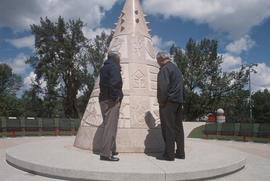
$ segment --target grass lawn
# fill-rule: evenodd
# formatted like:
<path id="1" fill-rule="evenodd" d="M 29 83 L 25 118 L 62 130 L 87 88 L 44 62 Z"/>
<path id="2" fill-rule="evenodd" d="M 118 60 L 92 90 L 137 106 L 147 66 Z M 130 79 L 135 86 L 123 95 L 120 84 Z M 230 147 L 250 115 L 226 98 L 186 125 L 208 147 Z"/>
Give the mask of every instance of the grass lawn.
<path id="1" fill-rule="evenodd" d="M 201 126 L 196 128 L 192 130 L 193 131 L 189 134 L 188 138 L 195 138 L 206 139 L 206 137 L 203 131 L 204 129 L 204 125 Z M 238 141 L 243 141 L 243 137 L 241 136 L 221 136 L 213 135 L 209 135 L 208 138 L 209 139 L 224 140 L 226 140 L 231 141 L 229 140 Z M 270 143 L 270 139 L 268 138 L 249 137 L 248 138 L 247 136 L 246 141 L 250 142 L 265 143 Z"/>

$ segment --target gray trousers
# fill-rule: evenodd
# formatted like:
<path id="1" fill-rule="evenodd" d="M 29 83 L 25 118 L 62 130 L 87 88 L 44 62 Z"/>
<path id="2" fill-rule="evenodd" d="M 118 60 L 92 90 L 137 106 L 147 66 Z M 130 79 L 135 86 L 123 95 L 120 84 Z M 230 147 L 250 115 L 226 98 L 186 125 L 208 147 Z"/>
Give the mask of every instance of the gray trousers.
<path id="1" fill-rule="evenodd" d="M 110 100 L 107 100 L 100 102 L 100 104 L 103 120 L 103 127 L 104 125 L 102 140 L 100 151 L 100 156 L 103 156 L 108 157 L 112 156 L 112 152 L 116 152 L 116 137 L 118 124 L 119 114 L 121 103 L 120 101 L 114 102 L 116 101 Z"/>
<path id="2" fill-rule="evenodd" d="M 160 114 L 161 124 L 162 134 L 165 144 L 165 154 L 169 157 L 175 158 L 175 142 L 177 146 L 176 154 L 180 156 L 184 156 L 185 155 L 184 146 L 184 133 L 182 120 L 183 118 L 183 114 L 182 105 L 177 103 L 167 102 L 165 106 L 164 107 L 160 107 Z"/>

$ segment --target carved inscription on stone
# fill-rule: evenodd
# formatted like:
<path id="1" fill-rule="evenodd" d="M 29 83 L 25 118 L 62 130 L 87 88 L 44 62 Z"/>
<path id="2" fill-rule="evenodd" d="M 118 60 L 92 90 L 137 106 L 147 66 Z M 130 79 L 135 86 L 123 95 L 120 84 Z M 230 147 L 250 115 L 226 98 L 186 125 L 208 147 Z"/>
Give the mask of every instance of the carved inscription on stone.
<path id="1" fill-rule="evenodd" d="M 156 91 L 157 89 L 157 82 L 158 68 L 152 67 L 149 69 L 150 84 L 150 86 L 151 90 Z"/>
<path id="2" fill-rule="evenodd" d="M 140 57 L 144 55 L 143 53 L 144 43 L 144 38 L 142 37 L 135 37 L 133 40 L 133 53 L 135 56 Z"/>
<path id="3" fill-rule="evenodd" d="M 98 100 L 98 97 L 92 97 L 89 102 L 88 104 L 82 120 L 82 126 L 86 126 L 86 127 L 91 125 L 94 126 L 99 126 L 101 125 L 103 121 L 101 112 L 100 107 Z"/>

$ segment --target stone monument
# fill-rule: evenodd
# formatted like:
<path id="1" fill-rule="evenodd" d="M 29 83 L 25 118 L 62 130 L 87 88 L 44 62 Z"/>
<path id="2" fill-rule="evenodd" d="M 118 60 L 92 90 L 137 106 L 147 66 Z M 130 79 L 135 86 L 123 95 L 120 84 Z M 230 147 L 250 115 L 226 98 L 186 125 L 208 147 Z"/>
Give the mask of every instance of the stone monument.
<path id="1" fill-rule="evenodd" d="M 121 61 L 124 96 L 120 110 L 120 115 L 117 134 L 117 151 L 122 152 L 159 152 L 163 150 L 163 140 L 161 135 L 159 115 L 159 106 L 156 98 L 157 92 L 157 76 L 159 67 L 155 59 L 155 52 L 150 33 L 151 31 L 148 27 L 149 22 L 145 20 L 146 15 L 143 12 L 139 0 L 126 0 L 123 10 L 119 18 L 118 23 L 115 23 L 116 27 L 109 49 L 111 51 L 117 51 L 121 53 Z M 103 130 L 102 123 L 103 121 L 98 100 L 99 92 L 99 80 L 97 80 L 82 120 L 74 145 L 79 148 L 92 150 L 93 151 L 98 151 Z"/>

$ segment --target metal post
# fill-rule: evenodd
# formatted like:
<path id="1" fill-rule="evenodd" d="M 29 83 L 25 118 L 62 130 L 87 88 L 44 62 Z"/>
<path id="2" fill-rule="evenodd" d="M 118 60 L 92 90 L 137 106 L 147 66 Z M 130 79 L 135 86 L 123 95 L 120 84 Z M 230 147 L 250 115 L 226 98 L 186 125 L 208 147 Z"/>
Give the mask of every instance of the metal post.
<path id="1" fill-rule="evenodd" d="M 250 122 L 252 122 L 252 117 L 253 117 L 252 113 L 252 109 L 251 94 L 251 68 L 249 65 L 249 100 L 250 114 Z"/>

